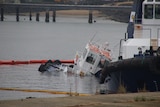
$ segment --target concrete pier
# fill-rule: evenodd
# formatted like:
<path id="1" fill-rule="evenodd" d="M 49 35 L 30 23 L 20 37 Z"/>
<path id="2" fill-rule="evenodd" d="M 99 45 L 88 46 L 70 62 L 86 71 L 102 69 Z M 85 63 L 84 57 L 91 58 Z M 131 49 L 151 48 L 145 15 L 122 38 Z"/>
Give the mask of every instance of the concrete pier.
<path id="1" fill-rule="evenodd" d="M 119 11 L 126 11 L 127 9 L 127 13 L 131 11 L 132 10 L 132 6 L 120 6 L 112 5 L 114 6 L 102 5 L 63 5 L 59 4 L 61 5 L 49 4 L 45 4 L 39 3 L 41 4 L 29 3 L 0 3 L 0 8 L 1 16 L 0 14 L 1 19 L 0 20 L 3 21 L 4 19 L 4 12 L 9 13 L 14 13 L 14 11 L 17 15 L 16 17 L 18 22 L 19 20 L 19 10 L 24 13 L 30 11 L 29 9 L 33 10 L 32 11 L 32 12 L 36 12 L 41 11 L 41 12 L 47 10 L 53 10 L 51 11 L 56 10 L 87 10 L 91 11 L 89 13 L 88 23 L 93 23 L 92 20 L 92 14 L 91 10 L 94 11 L 94 10 L 103 11 L 105 12 L 110 10 L 114 11 L 112 12 L 113 14 L 116 9 L 119 13 Z M 56 15 L 53 15 L 53 22 L 57 21 L 56 20 Z M 46 21 L 48 20 L 49 22 L 49 17 L 47 17 Z M 30 14 L 30 19 L 28 20 L 32 20 L 31 16 Z M 123 14 L 127 15 L 124 13 L 123 13 Z M 15 10 L 15 9 L 16 9 L 16 13 Z M 19 9 L 17 9 L 15 8 L 17 8 Z"/>

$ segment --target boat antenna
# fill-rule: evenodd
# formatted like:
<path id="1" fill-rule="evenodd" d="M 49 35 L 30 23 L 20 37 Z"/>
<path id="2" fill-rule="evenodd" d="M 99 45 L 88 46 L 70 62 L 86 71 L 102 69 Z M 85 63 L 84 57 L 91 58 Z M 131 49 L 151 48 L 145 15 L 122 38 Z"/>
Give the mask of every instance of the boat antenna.
<path id="1" fill-rule="evenodd" d="M 90 42 L 94 39 L 97 33 L 98 32 L 96 32 L 91 39 Z"/>

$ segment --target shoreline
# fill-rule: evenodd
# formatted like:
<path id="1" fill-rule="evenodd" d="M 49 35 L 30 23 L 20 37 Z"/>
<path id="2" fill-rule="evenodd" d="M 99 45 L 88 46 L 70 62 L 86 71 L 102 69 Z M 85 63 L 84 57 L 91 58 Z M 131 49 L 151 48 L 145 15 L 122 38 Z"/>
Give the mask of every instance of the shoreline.
<path id="1" fill-rule="evenodd" d="M 43 106 L 48 107 L 125 107 L 123 106 L 132 107 L 160 107 L 159 102 L 160 104 L 160 92 L 143 92 L 141 93 L 135 93 L 117 94 L 112 94 L 100 95 L 82 96 L 73 96 L 67 97 L 49 98 L 31 98 L 15 100 L 1 100 L 0 103 L 0 107 L 14 107 L 12 106 L 21 107 L 45 107 Z"/>
<path id="2" fill-rule="evenodd" d="M 93 10 L 93 17 L 97 18 L 102 17 L 107 20 L 111 20 L 119 22 L 128 23 L 129 21 L 129 20 L 131 9 L 125 10 L 121 11 L 123 10 L 117 10 L 110 9 L 101 11 L 95 10 Z M 89 10 L 57 10 L 56 12 L 56 16 L 61 17 L 88 17 L 89 15 Z M 127 2 L 117 2 L 113 4 L 113 3 L 108 4 L 104 4 L 104 5 L 113 6 L 131 6 L 133 5 L 133 1 L 129 1 Z M 23 12 L 21 13 L 20 14 L 20 15 L 24 16 L 28 16 L 31 14 L 28 12 Z M 40 16 L 45 16 L 45 13 L 47 12 L 40 10 L 39 9 Z M 10 12 L 11 13 L 4 13 L 5 16 L 5 14 L 10 15 L 16 15 L 15 11 L 14 13 Z M 32 16 L 36 16 L 36 11 L 38 12 L 37 10 L 34 12 L 32 12 Z M 49 11 L 50 17 L 53 15 L 53 12 L 51 11 Z M 40 12 L 41 11 L 43 12 Z"/>
<path id="3" fill-rule="evenodd" d="M 130 10 L 122 11 L 117 11 L 113 10 L 103 11 L 93 10 L 92 12 L 93 18 L 103 18 L 105 20 L 111 20 L 119 22 L 128 23 L 129 19 Z M 68 17 L 75 18 L 73 17 L 78 18 L 88 18 L 89 16 L 89 10 L 60 10 L 56 11 L 56 17 L 65 17 L 70 18 Z M 20 13 L 20 16 L 28 16 L 29 18 L 30 13 L 28 12 L 24 13 Z M 45 17 L 46 12 L 42 11 L 44 12 L 39 12 L 39 16 L 41 16 Z M 8 13 L 4 14 L 4 16 L 7 15 L 16 15 L 16 13 Z M 36 12 L 32 12 L 32 17 L 36 17 Z M 54 12 L 50 11 L 49 12 L 50 17 L 52 17 L 53 13 Z"/>
<path id="4" fill-rule="evenodd" d="M 66 17 L 69 18 L 67 17 L 75 18 L 73 17 L 78 18 L 85 18 L 83 17 L 88 18 L 89 16 L 89 10 L 58 10 L 60 11 L 56 11 L 56 17 Z M 93 18 L 98 18 L 102 17 L 106 19 L 106 16 L 101 12 L 97 10 L 95 10 L 91 13 L 93 14 Z M 42 16 L 45 16 L 45 12 L 40 12 L 41 17 Z M 49 11 L 50 17 L 51 17 L 53 13 L 52 12 L 51 10 L 50 13 Z"/>
<path id="5" fill-rule="evenodd" d="M 87 16 L 87 18 L 89 14 L 89 10 L 57 10 L 56 12 L 56 16 L 72 16 L 70 17 L 75 16 Z M 93 13 L 93 17 L 96 16 L 94 17 L 99 17 L 103 16 L 104 17 L 105 16 L 102 12 L 97 10 L 93 10 L 92 13 Z M 21 17 L 22 16 L 29 16 L 30 13 L 28 12 L 22 12 L 24 13 L 19 13 Z M 40 16 L 45 16 L 46 12 L 44 11 L 40 12 L 39 11 Z M 4 15 L 16 15 L 16 13 L 7 13 Z M 36 12 L 32 12 L 32 16 L 36 16 Z M 51 11 L 49 11 L 50 16 L 52 16 L 53 12 Z"/>

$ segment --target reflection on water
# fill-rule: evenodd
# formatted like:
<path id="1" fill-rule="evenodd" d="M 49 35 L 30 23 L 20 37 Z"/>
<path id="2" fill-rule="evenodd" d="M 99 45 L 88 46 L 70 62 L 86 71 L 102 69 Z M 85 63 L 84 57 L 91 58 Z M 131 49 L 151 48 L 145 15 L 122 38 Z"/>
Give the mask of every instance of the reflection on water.
<path id="1" fill-rule="evenodd" d="M 38 68 L 39 65 L 38 64 L 36 65 L 24 65 L 6 66 L 0 66 L 0 71 L 1 69 L 0 76 L 0 87 L 13 88 L 32 89 L 41 89 L 59 91 L 73 92 L 82 93 L 86 93 L 93 94 L 97 91 L 96 90 L 98 84 L 98 80 L 93 76 L 80 77 L 80 76 L 73 74 L 66 73 L 62 72 L 46 72 L 42 74 L 43 73 L 38 72 L 37 68 Z M 22 91 L 20 94 L 16 93 L 16 94 L 15 98 L 18 94 L 21 98 L 22 93 Z M 32 95 L 32 97 L 36 96 L 36 95 L 36 94 L 29 94 L 27 95 Z M 4 97 L 5 98 L 4 94 L 0 94 L 0 97 Z M 41 93 L 37 94 L 38 95 L 41 96 L 43 96 L 39 94 Z M 6 94 L 6 96 L 8 95 L 10 94 Z M 26 96 L 26 94 L 23 95 Z M 9 93 L 11 93 L 10 91 Z"/>
<path id="2" fill-rule="evenodd" d="M 42 74 L 40 75 L 46 76 L 53 79 L 53 81 L 50 81 L 54 84 L 51 86 L 49 86 L 53 88 L 51 89 L 65 91 L 69 92 L 72 91 L 72 92 L 85 93 L 94 94 L 96 91 L 98 84 L 98 79 L 93 76 L 94 75 L 90 76 L 86 76 L 82 77 L 76 74 L 70 73 L 71 72 L 65 73 L 67 72 L 63 73 L 65 72 L 53 71 L 55 72 L 45 72 Z M 54 85 L 56 84 L 57 86 L 55 87 Z"/>
<path id="3" fill-rule="evenodd" d="M 13 91 L 0 91 L 0 100 L 6 100 L 19 99 L 34 98 L 47 98 L 52 97 L 50 98 L 57 97 L 65 97 L 66 95 L 51 94 L 44 93 L 32 92 L 27 92 Z"/>

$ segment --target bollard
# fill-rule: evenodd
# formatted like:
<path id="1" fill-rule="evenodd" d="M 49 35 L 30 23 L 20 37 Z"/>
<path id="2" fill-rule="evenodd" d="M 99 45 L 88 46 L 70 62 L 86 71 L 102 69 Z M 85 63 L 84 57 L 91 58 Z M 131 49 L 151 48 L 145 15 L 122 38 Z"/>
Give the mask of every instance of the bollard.
<path id="1" fill-rule="evenodd" d="M 32 13 L 30 8 L 29 20 L 31 21 L 32 19 Z"/>
<path id="2" fill-rule="evenodd" d="M 57 11 L 53 10 L 53 22 L 56 22 L 56 12 Z"/>
<path id="3" fill-rule="evenodd" d="M 36 15 L 36 21 L 39 21 L 39 12 L 37 12 Z"/>
<path id="4" fill-rule="evenodd" d="M 88 23 L 92 23 L 92 19 L 93 15 L 92 14 L 92 10 L 89 10 L 89 16 Z"/>
<path id="5" fill-rule="evenodd" d="M 16 21 L 19 22 L 19 8 L 17 6 L 16 11 Z"/>
<path id="6" fill-rule="evenodd" d="M 1 21 L 4 21 L 4 10 L 5 9 L 1 8 Z"/>
<path id="7" fill-rule="evenodd" d="M 47 11 L 46 14 L 45 22 L 49 22 L 49 11 Z"/>

